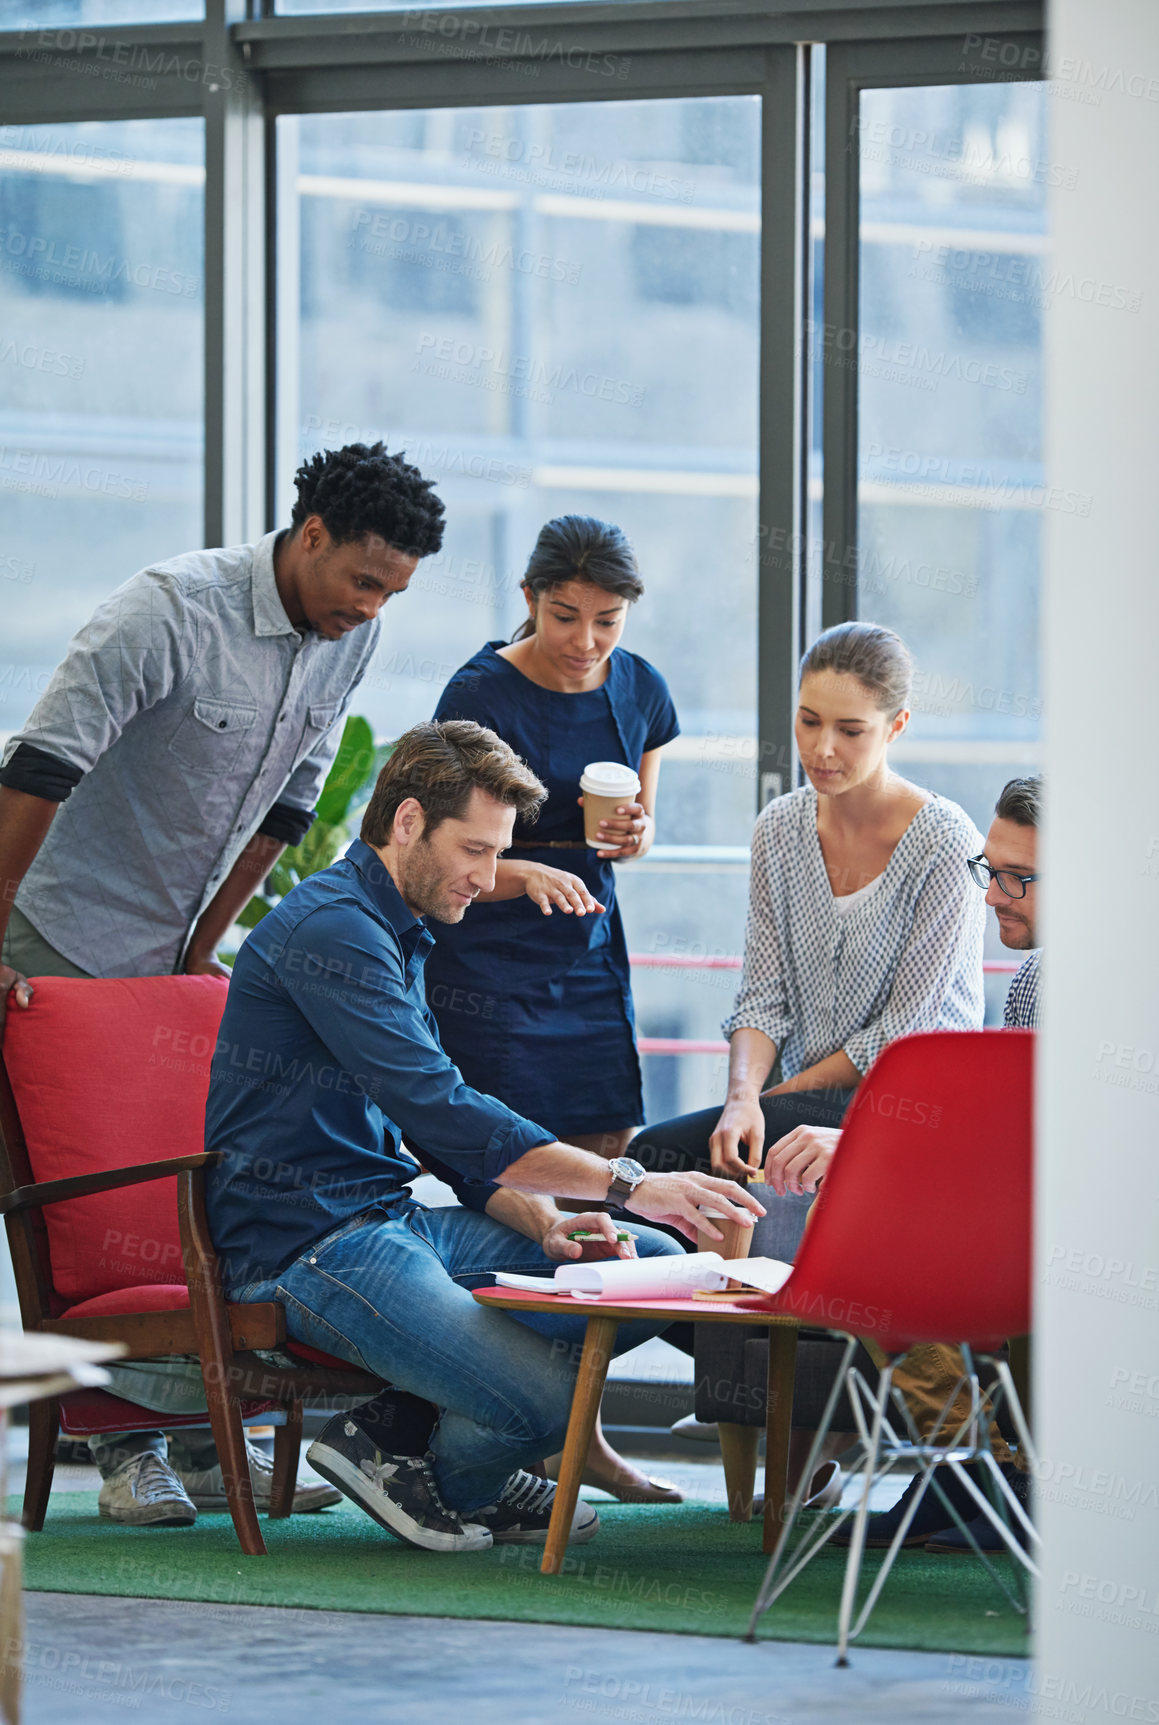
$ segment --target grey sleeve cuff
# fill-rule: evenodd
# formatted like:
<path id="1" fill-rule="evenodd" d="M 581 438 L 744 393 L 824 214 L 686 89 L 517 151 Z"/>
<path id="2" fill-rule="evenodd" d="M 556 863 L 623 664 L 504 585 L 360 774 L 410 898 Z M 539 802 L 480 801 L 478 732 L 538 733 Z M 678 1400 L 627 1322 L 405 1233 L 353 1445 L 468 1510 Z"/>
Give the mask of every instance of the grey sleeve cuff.
<path id="1" fill-rule="evenodd" d="M 0 785 L 57 803 L 65 801 L 84 775 L 84 770 L 31 744 L 20 743 L 0 771 Z"/>

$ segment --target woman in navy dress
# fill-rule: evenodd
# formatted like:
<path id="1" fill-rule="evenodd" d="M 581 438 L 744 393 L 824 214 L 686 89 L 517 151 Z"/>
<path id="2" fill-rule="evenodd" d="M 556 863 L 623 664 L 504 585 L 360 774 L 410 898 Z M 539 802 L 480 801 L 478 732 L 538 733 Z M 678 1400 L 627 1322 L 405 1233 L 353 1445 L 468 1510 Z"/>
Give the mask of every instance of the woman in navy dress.
<path id="1" fill-rule="evenodd" d="M 622 1154 L 644 1114 L 627 952 L 612 866 L 642 858 L 653 841 L 661 747 L 679 733 L 676 713 L 663 678 L 648 662 L 618 646 L 630 606 L 644 591 L 633 551 L 620 528 L 588 517 L 564 516 L 542 528 L 522 582 L 529 615 L 511 643 L 489 642 L 458 671 L 442 693 L 434 718 L 473 720 L 492 729 L 523 757 L 546 786 L 549 794 L 533 826 L 517 822 L 510 858 L 498 863 L 495 891 L 479 899 L 459 924 L 440 925 L 426 967 L 427 994 L 444 1046 L 468 1083 L 548 1126 L 562 1140 L 612 1157 Z M 587 764 L 601 761 L 620 762 L 639 773 L 641 791 L 600 827 L 605 847 L 586 846 L 579 780 Z M 628 1501 L 678 1502 L 681 1494 L 671 1484 L 642 1475 L 609 1446 L 597 1424 L 583 1480 Z"/>
<path id="2" fill-rule="evenodd" d="M 661 747 L 679 733 L 676 713 L 663 678 L 648 662 L 618 646 L 629 607 L 644 590 L 632 551 L 620 528 L 585 517 L 568 516 L 549 522 L 541 531 L 523 582 L 530 616 L 511 644 L 489 642 L 451 678 L 438 703 L 435 719 L 471 719 L 494 730 L 524 758 L 549 790 L 535 825 L 516 824 L 511 859 L 501 863 L 495 893 L 457 924 L 441 927 L 427 966 L 427 994 L 445 1047 L 469 1083 L 550 1126 L 560 1139 L 611 1156 L 622 1154 L 643 1113 L 627 952 L 612 866 L 643 857 L 652 843 Z M 600 829 L 608 844 L 597 851 L 585 845 L 579 781 L 586 765 L 599 761 L 617 761 L 637 770 L 643 788 Z"/>

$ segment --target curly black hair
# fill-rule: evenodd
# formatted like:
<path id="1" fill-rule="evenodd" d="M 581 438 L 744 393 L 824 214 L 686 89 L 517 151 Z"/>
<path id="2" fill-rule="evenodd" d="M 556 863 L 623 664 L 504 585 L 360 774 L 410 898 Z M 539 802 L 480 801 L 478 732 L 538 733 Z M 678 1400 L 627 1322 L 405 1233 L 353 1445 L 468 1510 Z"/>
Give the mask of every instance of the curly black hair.
<path id="1" fill-rule="evenodd" d="M 406 463 L 403 452 L 390 455 L 381 441 L 370 445 L 355 442 L 337 450 L 323 450 L 301 465 L 295 477 L 297 500 L 291 516 L 292 528 L 298 528 L 311 515 L 319 515 L 335 544 L 347 544 L 374 533 L 399 550 L 422 557 L 438 552 L 442 544 L 444 505 L 417 468 Z"/>

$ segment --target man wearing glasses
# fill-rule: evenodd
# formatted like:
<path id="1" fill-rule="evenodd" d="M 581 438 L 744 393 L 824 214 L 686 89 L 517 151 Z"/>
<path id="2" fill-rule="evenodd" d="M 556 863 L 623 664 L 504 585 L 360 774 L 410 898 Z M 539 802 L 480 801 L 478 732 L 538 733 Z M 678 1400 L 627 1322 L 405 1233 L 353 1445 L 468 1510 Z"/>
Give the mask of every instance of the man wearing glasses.
<path id="1" fill-rule="evenodd" d="M 967 863 L 973 878 L 986 892 L 986 901 L 995 912 L 1003 945 L 1030 954 L 1013 979 L 1005 1004 L 1004 1023 L 1005 1028 L 1038 1028 L 1039 1017 L 1040 952 L 1037 948 L 1035 895 L 1037 838 L 1042 782 L 1040 776 L 1010 780 L 999 797 L 983 854 Z"/>

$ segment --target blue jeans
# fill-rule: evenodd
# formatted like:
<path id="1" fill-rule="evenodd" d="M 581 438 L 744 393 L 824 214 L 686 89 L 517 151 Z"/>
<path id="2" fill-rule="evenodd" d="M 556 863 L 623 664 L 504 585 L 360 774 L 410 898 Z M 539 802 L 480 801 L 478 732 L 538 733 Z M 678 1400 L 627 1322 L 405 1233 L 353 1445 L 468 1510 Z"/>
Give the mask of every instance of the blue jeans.
<path id="1" fill-rule="evenodd" d="M 457 1207 L 428 1209 L 412 1199 L 355 1217 L 316 1243 L 278 1275 L 232 1288 L 234 1300 L 278 1300 L 285 1308 L 288 1337 L 340 1357 L 395 1386 L 437 1404 L 441 1415 L 431 1442 L 436 1480 L 446 1505 L 465 1513 L 493 1502 L 514 1470 L 558 1451 L 564 1441 L 586 1320 L 567 1312 L 519 1316 L 476 1303 L 469 1290 L 493 1272 L 545 1273 L 555 1267 L 536 1243 L 483 1214 Z M 671 1238 L 633 1224 L 640 1256 L 675 1254 L 681 1249 Z M 627 1323 L 619 1328 L 616 1353 L 661 1333 L 665 1324 Z"/>

